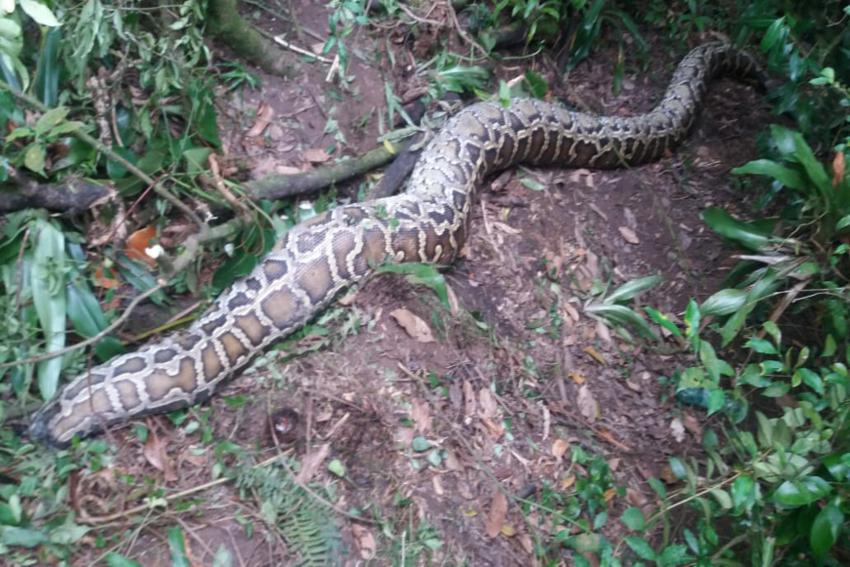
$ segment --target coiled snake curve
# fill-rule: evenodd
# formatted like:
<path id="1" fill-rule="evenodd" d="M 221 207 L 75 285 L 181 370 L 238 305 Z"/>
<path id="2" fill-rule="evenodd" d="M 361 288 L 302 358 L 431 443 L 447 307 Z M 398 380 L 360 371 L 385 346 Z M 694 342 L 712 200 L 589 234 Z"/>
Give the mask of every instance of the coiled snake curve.
<path id="1" fill-rule="evenodd" d="M 134 417 L 177 409 L 210 397 L 223 381 L 245 366 L 255 353 L 304 325 L 343 289 L 367 276 L 382 262 L 424 262 L 444 265 L 452 262 L 466 239 L 471 198 L 476 185 L 488 174 L 521 163 L 567 167 L 611 168 L 641 164 L 658 159 L 685 137 L 711 80 L 722 74 L 763 84 L 762 74 L 753 58 L 721 42 L 697 46 L 679 64 L 660 104 L 648 113 L 631 117 L 599 116 L 576 112 L 535 99 L 515 99 L 506 107 L 494 101 L 474 104 L 454 116 L 425 148 L 404 192 L 395 196 L 336 208 L 291 228 L 272 253 L 249 274 L 221 295 L 207 312 L 188 329 L 92 368 L 67 384 L 57 396 L 36 413 L 29 430 L 32 437 L 53 445 L 64 446 L 76 435 L 83 436 Z"/>

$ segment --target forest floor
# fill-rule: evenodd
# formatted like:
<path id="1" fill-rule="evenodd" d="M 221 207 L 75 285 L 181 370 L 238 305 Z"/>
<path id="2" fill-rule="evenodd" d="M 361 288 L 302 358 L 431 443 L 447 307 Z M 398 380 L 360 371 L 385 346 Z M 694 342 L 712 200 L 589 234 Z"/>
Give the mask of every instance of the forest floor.
<path id="1" fill-rule="evenodd" d="M 281 565 L 298 557 L 255 499 L 227 482 L 193 492 L 210 481 L 217 465 L 231 464 L 234 455 L 216 449 L 226 440 L 262 461 L 284 450 L 301 463 L 302 480 L 336 508 L 326 515 L 339 544 L 335 552 L 340 563 L 514 565 L 541 564 L 541 557 L 569 562 L 558 540 L 596 522 L 609 541 L 620 542 L 626 529 L 617 519 L 625 507 L 639 507 L 647 518 L 658 510 L 648 479 L 655 477 L 672 489 L 679 483 L 668 466 L 668 457 L 700 453 L 705 414 L 674 403 L 669 377 L 687 362 L 671 349 L 624 340 L 616 330 L 584 314 L 583 306 L 601 292 L 642 276 L 661 275 L 664 281 L 639 299 L 676 319 L 691 297 L 702 299 L 715 290 L 730 262 L 724 245 L 701 221 L 700 212 L 712 205 L 745 212 L 748 199 L 728 171 L 756 156 L 754 139 L 768 118 L 767 105 L 748 87 L 723 80 L 712 87 L 687 141 L 671 155 L 644 167 L 611 171 L 516 168 L 487 181 L 474 202 L 469 240 L 458 262 L 444 273 L 454 302 L 446 309 L 432 291 L 390 274 L 374 278 L 333 306 L 310 334 L 262 357 L 207 405 L 191 410 L 188 419 L 176 427 L 166 416 L 147 419 L 157 443 L 141 443 L 129 428 L 110 432 L 107 439 L 120 448 L 107 470 L 135 478 L 132 491 L 121 483 L 124 499 L 110 493 L 116 486 L 100 477 L 79 479 L 77 490 L 89 493 L 89 515 L 119 514 L 111 528 L 125 540 L 116 550 L 146 565 L 161 565 L 169 556 L 168 526 L 181 525 L 188 553 L 200 565 L 210 565 L 222 545 L 239 565 Z M 380 113 L 386 113 L 385 83 L 400 95 L 424 86 L 410 67 L 440 45 L 408 40 L 404 26 L 371 33 L 362 28 L 350 37 L 349 85 L 326 83 L 327 65 L 305 60 L 292 80 L 263 76 L 260 89 L 238 93 L 227 99 L 225 145 L 230 155 L 248 160 L 255 176 L 304 170 L 342 155 L 357 155 L 377 145 Z M 627 67 L 620 93 L 611 93 L 616 50 L 602 46 L 567 76 L 555 77 L 547 54 L 493 64 L 496 76 L 508 80 L 532 69 L 546 78 L 555 97 L 599 114 L 626 115 L 647 111 L 658 101 L 683 49 L 654 48 L 647 71 Z M 121 515 L 155 490 L 162 496 L 188 491 L 188 498 L 134 517 Z M 326 28 L 327 9 L 304 1 L 294 13 L 300 26 L 320 32 Z M 293 428 L 275 443 L 269 431 L 269 414 Z M 263 112 L 268 122 L 260 135 L 245 134 Z M 79 564 L 96 559 L 103 552 L 81 546 Z M 356 183 L 375 181 L 379 172 L 339 191 L 356 193 Z M 368 519 L 359 522 L 339 512 L 355 510 Z M 278 23 L 264 16 L 262 24 L 274 31 Z M 309 47 L 312 36 L 291 34 Z"/>

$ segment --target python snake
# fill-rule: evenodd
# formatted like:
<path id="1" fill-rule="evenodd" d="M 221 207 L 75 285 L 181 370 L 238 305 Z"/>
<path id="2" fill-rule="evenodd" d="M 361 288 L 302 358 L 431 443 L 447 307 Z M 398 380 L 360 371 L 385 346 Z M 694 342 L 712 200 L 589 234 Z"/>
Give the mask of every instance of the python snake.
<path id="1" fill-rule="evenodd" d="M 466 239 L 471 198 L 476 185 L 488 174 L 521 163 L 567 167 L 611 168 L 636 165 L 658 159 L 685 137 L 711 80 L 722 74 L 764 85 L 762 73 L 752 57 L 723 43 L 711 43 L 695 48 L 679 64 L 660 104 L 648 113 L 632 117 L 598 116 L 568 110 L 560 106 L 532 99 L 514 99 L 506 106 L 494 101 L 474 104 L 454 116 L 425 148 L 403 194 L 368 202 L 341 206 L 293 227 L 254 271 L 224 292 L 207 312 L 188 329 L 94 367 L 67 384 L 55 398 L 38 411 L 30 425 L 30 436 L 53 445 L 64 446 L 76 435 L 83 436 L 134 417 L 181 408 L 208 398 L 223 382 L 248 363 L 254 354 L 304 325 L 345 288 L 367 276 L 382 262 L 424 262 L 445 265 L 453 261 Z"/>

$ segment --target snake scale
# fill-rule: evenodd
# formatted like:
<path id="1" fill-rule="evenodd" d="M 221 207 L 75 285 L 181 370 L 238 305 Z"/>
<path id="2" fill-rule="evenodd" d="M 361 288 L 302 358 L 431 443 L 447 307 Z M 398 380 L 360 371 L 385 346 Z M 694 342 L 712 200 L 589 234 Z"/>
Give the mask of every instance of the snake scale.
<path id="1" fill-rule="evenodd" d="M 204 315 L 187 329 L 90 369 L 67 384 L 57 396 L 38 411 L 30 425 L 31 437 L 56 446 L 66 445 L 75 435 L 84 436 L 135 417 L 172 410 L 209 398 L 224 381 L 246 365 L 254 354 L 301 327 L 331 301 L 339 291 L 366 277 L 382 262 L 424 262 L 445 265 L 451 263 L 466 240 L 471 199 L 476 185 L 488 174 L 521 163 L 567 167 L 610 168 L 637 165 L 658 159 L 685 137 L 702 102 L 708 83 L 717 76 L 730 76 L 764 85 L 762 73 L 752 57 L 721 42 L 696 47 L 680 62 L 661 102 L 650 112 L 633 117 L 599 116 L 574 111 L 535 99 L 514 99 L 506 106 L 496 102 L 477 103 L 456 114 L 425 148 L 402 194 L 363 203 L 341 206 L 293 227 L 255 269 L 221 295 Z"/>

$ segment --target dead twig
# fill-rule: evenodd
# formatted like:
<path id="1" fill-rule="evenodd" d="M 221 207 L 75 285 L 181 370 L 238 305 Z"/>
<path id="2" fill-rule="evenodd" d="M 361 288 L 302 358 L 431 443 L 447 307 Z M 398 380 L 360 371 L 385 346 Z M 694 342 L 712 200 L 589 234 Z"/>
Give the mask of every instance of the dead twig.
<path id="1" fill-rule="evenodd" d="M 327 64 L 332 64 L 333 60 L 327 58 L 313 53 L 307 50 L 297 46 L 285 40 L 280 36 L 272 36 L 273 41 L 279 45 L 296 53 L 313 58 L 320 62 Z"/>

